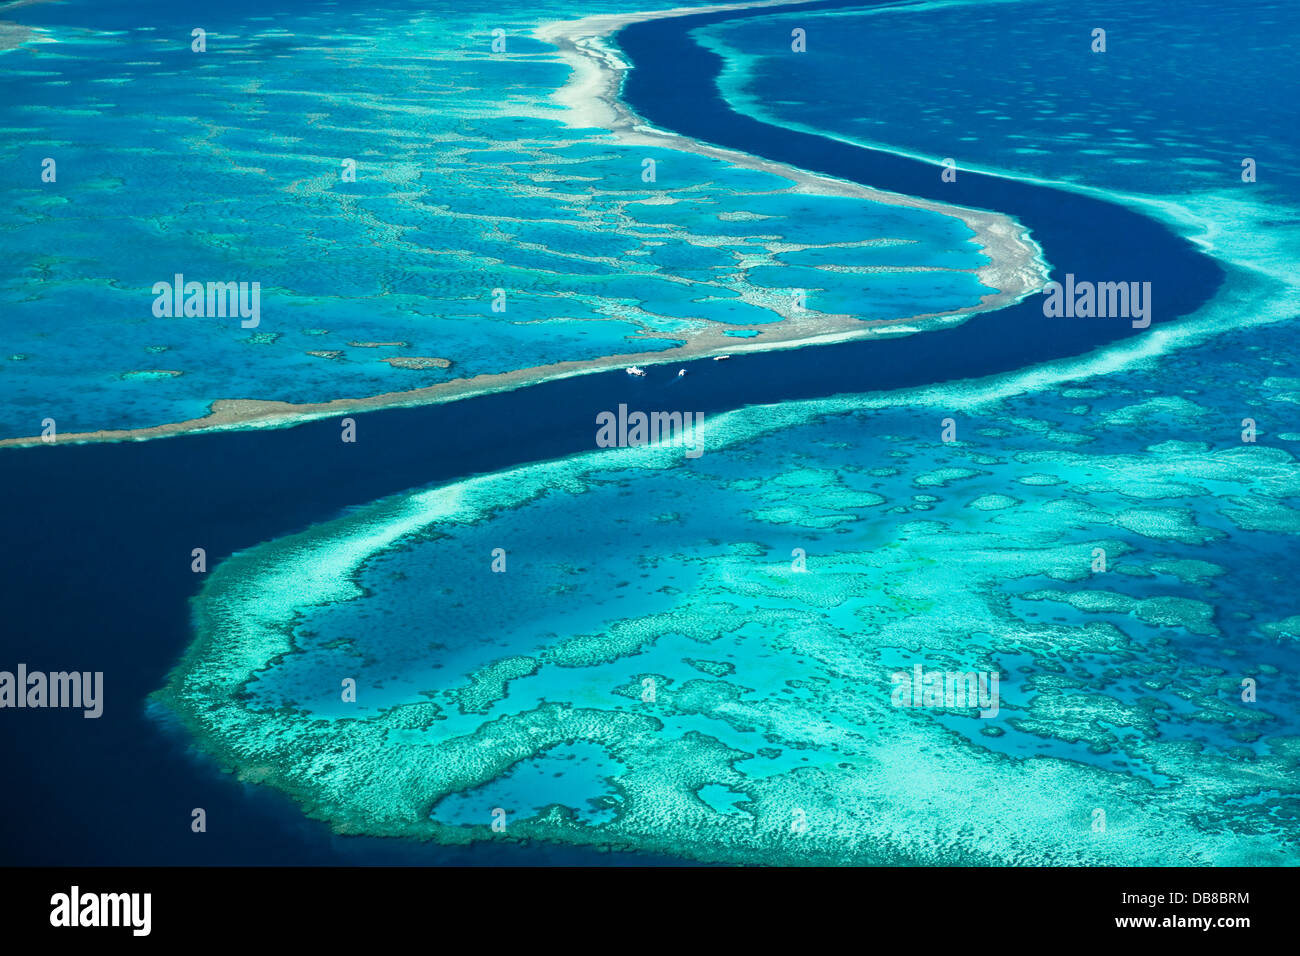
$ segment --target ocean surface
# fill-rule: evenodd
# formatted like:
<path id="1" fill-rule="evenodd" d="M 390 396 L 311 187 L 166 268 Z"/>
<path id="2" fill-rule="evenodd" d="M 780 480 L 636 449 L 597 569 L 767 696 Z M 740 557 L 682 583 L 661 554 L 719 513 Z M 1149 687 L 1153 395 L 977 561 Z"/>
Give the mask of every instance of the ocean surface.
<path id="1" fill-rule="evenodd" d="M 0 744 L 11 778 L 0 855 L 19 863 L 919 863 L 1294 864 L 1300 856 L 1299 612 L 1288 573 L 1300 520 L 1296 174 L 1284 168 L 1299 136 L 1286 44 L 1300 17 L 1285 5 L 1179 7 L 960 2 L 893 5 L 826 3 L 637 23 L 614 38 L 631 65 L 623 96 L 650 124 L 734 150 L 881 189 L 1013 215 L 1041 246 L 1051 274 L 1152 282 L 1154 322 L 1044 318 L 1041 298 L 904 337 L 652 366 L 640 380 L 617 369 L 439 405 L 357 414 L 357 443 L 339 442 L 339 421 L 121 443 L 0 450 L 6 500 L 4 662 L 106 672 L 105 717 L 22 712 Z M 284 12 L 213 6 L 211 36 L 238 38 L 206 73 L 181 67 L 190 50 L 153 34 L 189 30 L 164 10 L 68 4 L 10 12 L 42 28 L 48 43 L 0 55 L 22 93 L 4 108 L 4 163 L 34 170 L 59 140 L 59 193 L 10 179 L 0 241 L 20 272 L 7 278 L 0 412 L 4 438 L 35 434 L 47 413 L 66 431 L 153 425 L 201 415 L 217 397 L 317 401 L 675 344 L 645 329 L 690 335 L 710 320 L 743 332 L 786 318 L 753 312 L 751 289 L 817 288 L 829 310 L 887 301 L 898 316 L 970 305 L 982 293 L 970 272 L 889 272 L 896 299 L 870 274 L 807 269 L 830 265 L 974 269 L 980 260 L 957 222 L 934 213 L 770 192 L 788 181 L 665 150 L 657 189 L 640 181 L 642 152 L 563 125 L 547 98 L 566 70 L 527 30 L 575 11 L 535 5 L 501 21 L 517 59 L 485 54 L 498 14 L 394 5 L 358 13 L 323 4 Z M 153 318 L 147 287 L 180 272 L 267 279 L 263 339 L 217 321 Z M 1001 674 L 999 713 L 893 706 L 890 677 L 914 667 Z M 671 446 L 596 450 L 594 416 L 620 406 L 704 414 L 699 458 Z M 373 174 L 340 188 L 334 170 L 340 155 L 373 156 Z M 379 357 L 448 356 L 449 369 L 392 368 Z M 495 286 L 525 289 L 519 311 L 490 311 Z M 182 375 L 131 377 L 155 360 Z M 1107 29 L 1107 53 L 1088 49 L 1094 26 Z M 209 832 L 190 832 L 190 809 L 202 806 Z M 1259 182 L 1241 182 L 1245 156 L 1258 160 Z M 192 548 L 206 548 L 208 572 L 191 572 Z"/>

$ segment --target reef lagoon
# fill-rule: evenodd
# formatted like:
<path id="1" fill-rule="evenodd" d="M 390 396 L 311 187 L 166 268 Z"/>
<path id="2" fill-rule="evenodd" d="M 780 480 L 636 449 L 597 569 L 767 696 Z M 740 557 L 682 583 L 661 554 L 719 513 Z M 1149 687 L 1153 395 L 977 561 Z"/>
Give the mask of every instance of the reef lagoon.
<path id="1" fill-rule="evenodd" d="M 1 362 L 0 441 L 31 445 L 48 417 L 68 441 L 151 437 L 201 429 L 292 423 L 306 417 L 456 398 L 599 369 L 813 341 L 865 337 L 923 318 L 948 323 L 1041 288 L 1037 250 L 1006 217 L 883 195 L 762 159 L 734 160 L 614 134 L 561 94 L 578 75 L 556 47 L 531 35 L 564 14 L 545 4 L 475 12 L 462 4 L 381 6 L 362 12 L 308 6 L 281 16 L 233 5 L 179 13 L 156 3 L 97 5 L 73 2 L 31 11 L 44 26 L 6 62 L 12 94 L 0 108 L 0 162 L 32 174 L 6 178 L 0 254 L 19 265 L 3 279 L 8 325 Z M 258 310 L 213 307 L 212 283 L 240 282 L 246 307 L 257 282 Z M 206 51 L 189 47 L 189 19 L 208 16 Z M 42 182 L 45 158 L 54 160 L 54 182 Z M 1001 240 L 976 234 L 1000 224 Z M 999 240 L 996 264 L 983 250 Z"/>
<path id="2" fill-rule="evenodd" d="M 628 448 L 569 457 L 402 495 L 233 557 L 211 575 L 194 609 L 199 638 L 161 696 L 241 778 L 274 783 L 341 832 L 458 841 L 492 838 L 493 810 L 508 807 L 510 837 L 679 854 L 710 862 L 1232 865 L 1293 864 L 1295 823 L 1279 796 L 1293 790 L 1299 748 L 1293 669 L 1298 619 L 1286 598 L 1289 549 L 1300 519 L 1287 502 L 1300 493 L 1292 446 L 1241 445 L 1228 422 L 1216 442 L 1203 439 L 1219 416 L 1204 393 L 1275 409 L 1296 383 L 1282 374 L 1291 355 L 1257 345 L 1212 380 L 1214 345 L 1178 356 L 1204 386 L 1153 398 L 1153 372 L 1116 374 L 1016 398 L 998 398 L 996 385 L 749 408 L 710 421 L 698 461 L 673 448 Z M 1001 672 L 1001 710 L 991 721 L 963 709 L 923 712 L 891 706 L 891 674 L 916 662 L 940 670 Z M 1269 688 L 1269 702 L 1249 708 L 1236 699 L 1243 676 Z M 938 440 L 938 411 L 960 409 L 960 442 Z M 341 677 L 366 690 L 341 704 Z M 1107 810 L 1104 836 L 1090 830 L 1096 807 Z M 490 571 L 495 549 L 505 552 L 505 574 Z M 1097 547 L 1106 551 L 1106 572 L 1094 572 Z"/>

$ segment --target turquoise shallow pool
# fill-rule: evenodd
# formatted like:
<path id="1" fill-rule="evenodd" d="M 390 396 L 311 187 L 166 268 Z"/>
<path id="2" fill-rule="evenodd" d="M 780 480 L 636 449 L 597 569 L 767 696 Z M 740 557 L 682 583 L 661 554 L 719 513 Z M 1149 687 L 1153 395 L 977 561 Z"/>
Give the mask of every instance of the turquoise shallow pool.
<path id="1" fill-rule="evenodd" d="M 550 96 L 569 76 L 554 48 L 529 37 L 537 23 L 572 16 L 572 10 L 540 2 L 501 13 L 464 6 L 390 3 L 358 12 L 296 10 L 272 17 L 236 6 L 207 15 L 207 52 L 191 52 L 189 15 L 148 5 L 112 9 L 77 2 L 25 16 L 43 29 L 36 40 L 3 56 L 9 94 L 0 106 L 0 162 L 13 171 L 0 186 L 0 254 L 13 264 L 0 282 L 6 317 L 0 356 L 0 437 L 35 436 L 48 416 L 62 434 L 150 426 L 202 417 L 215 398 L 308 403 L 410 390 L 463 378 L 672 348 L 707 329 L 780 323 L 795 283 L 781 255 L 805 256 L 798 279 L 809 309 L 887 319 L 971 307 L 988 291 L 969 271 L 987 263 L 965 225 L 946 216 L 837 197 L 790 194 L 791 181 L 690 153 L 622 146 L 598 130 L 570 128 Z M 258 282 L 261 314 L 254 329 L 229 316 L 156 316 L 154 286 L 178 274 L 188 282 Z M 887 264 L 909 271 L 937 264 L 956 273 L 895 272 L 883 277 L 824 268 L 863 263 L 868 243 L 894 242 Z M 508 32 L 505 53 L 491 52 L 493 27 Z M 54 159 L 55 182 L 40 181 L 44 159 Z M 642 180 L 644 159 L 657 162 L 655 181 Z M 344 160 L 354 161 L 355 181 L 344 181 Z"/>

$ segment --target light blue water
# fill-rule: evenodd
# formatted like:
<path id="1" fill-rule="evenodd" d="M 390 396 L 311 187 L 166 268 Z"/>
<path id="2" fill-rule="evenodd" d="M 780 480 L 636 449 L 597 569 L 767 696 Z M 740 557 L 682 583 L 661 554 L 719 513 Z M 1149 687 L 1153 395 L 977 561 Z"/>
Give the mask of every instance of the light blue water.
<path id="1" fill-rule="evenodd" d="M 78 1 L 15 10 L 13 16 L 41 28 L 39 39 L 3 56 L 7 93 L 1 106 L 0 256 L 14 265 L 0 279 L 6 318 L 0 338 L 0 437 L 35 436 L 48 416 L 62 433 L 147 426 L 202 416 L 215 398 L 311 402 L 368 396 L 575 360 L 663 351 L 710 327 L 770 325 L 782 316 L 766 303 L 789 300 L 790 279 L 762 268 L 776 242 L 807 246 L 811 265 L 856 264 L 866 241 L 902 242 L 888 265 L 972 270 L 986 262 L 963 225 L 947 217 L 833 197 L 783 194 L 790 181 L 689 153 L 621 146 L 598 130 L 570 128 L 549 96 L 569 75 L 553 48 L 529 37 L 537 23 L 573 16 L 573 9 L 538 1 L 505 12 L 457 4 L 387 3 L 349 12 L 330 7 L 268 11 L 235 5 L 185 12 L 156 3 L 101 5 Z M 819 271 L 801 275 L 810 308 L 895 318 L 974 305 L 986 291 L 969 272 L 865 274 Z M 189 281 L 260 282 L 260 323 L 252 329 L 229 317 L 155 317 L 153 286 L 179 273 Z M 197 16 L 209 32 L 207 52 L 191 51 L 189 33 Z M 385 358 L 448 359 L 450 367 L 393 367 Z M 491 29 L 507 30 L 506 53 L 491 52 Z M 658 161 L 656 181 L 642 181 L 644 158 Z M 55 159 L 56 181 L 41 182 L 42 161 Z M 343 160 L 356 160 L 356 182 L 342 181 Z M 620 7 L 600 2 L 583 13 Z"/>
<path id="2" fill-rule="evenodd" d="M 1157 364 L 957 412 L 958 443 L 940 442 L 940 409 L 848 400 L 789 405 L 784 428 L 754 409 L 723 418 L 704 457 L 663 468 L 600 467 L 601 456 L 492 479 L 504 497 L 480 521 L 445 521 L 362 560 L 354 576 L 359 596 L 322 604 L 308 590 L 294 631 L 297 649 L 254 677 L 245 706 L 262 714 L 288 704 L 297 723 L 281 759 L 316 747 L 310 722 L 323 717 L 340 731 L 360 719 L 381 727 L 395 707 L 429 700 L 440 708 L 426 729 L 386 739 L 448 748 L 470 739 L 528 756 L 501 777 L 448 795 L 432 812 L 439 823 L 483 832 L 500 806 L 512 822 L 567 840 L 542 811 L 559 803 L 592 838 L 654 845 L 633 810 L 685 798 L 705 822 L 669 829 L 687 855 L 716 859 L 709 846 L 741 846 L 755 815 L 736 810 L 784 794 L 798 806 L 816 806 L 839 786 L 891 791 L 890 805 L 872 810 L 872 828 L 837 814 L 836 854 L 869 829 L 906 854 L 908 819 L 924 810 L 928 784 L 971 759 L 962 810 L 926 808 L 952 840 L 965 822 L 993 812 L 1022 852 L 1049 860 L 1058 844 L 1085 840 L 1059 827 L 1101 805 L 1139 829 L 1145 850 L 1091 847 L 1090 860 L 1242 859 L 1263 826 L 1285 856 L 1295 831 L 1264 822 L 1278 805 L 1236 800 L 1287 777 L 1278 756 L 1300 732 L 1295 642 L 1279 624 L 1297 613 L 1286 572 L 1300 524 L 1296 434 L 1246 443 L 1216 408 L 1249 408 L 1264 422 L 1288 414 L 1294 380 L 1279 376 L 1298 356 L 1284 325 L 1214 340 Z M 1000 713 L 988 720 L 963 710 L 891 708 L 889 675 L 918 663 L 929 669 L 1000 672 Z M 592 716 L 587 759 L 568 764 L 512 727 L 541 733 L 553 705 Z M 344 548 L 362 514 L 312 532 L 313 547 Z M 1052 792 L 1011 808 L 998 803 L 1050 771 Z M 549 469 L 569 476 L 540 496 L 505 504 Z M 1235 795 L 1205 835 L 1203 794 Z M 603 722 L 646 717 L 656 722 L 651 738 Z M 696 775 L 691 761 L 726 752 L 728 769 Z M 461 692 L 475 680 L 496 689 L 467 709 Z M 309 558 L 269 551 L 265 575 Z M 488 681 L 492 666 L 523 655 L 529 666 Z M 339 700 L 339 676 L 357 679 L 357 703 Z M 1160 385 L 1175 367 L 1186 382 L 1170 396 Z M 506 572 L 490 570 L 494 546 L 508 549 Z M 895 792 L 890 768 L 907 766 L 910 783 Z M 1242 679 L 1258 681 L 1259 700 L 1242 699 Z M 790 569 L 796 547 L 806 555 L 807 572 Z M 1106 571 L 1093 570 L 1096 546 L 1107 550 Z M 759 830 L 772 825 L 771 808 L 758 812 Z M 667 790 L 646 787 L 650 766 Z M 1142 785 L 1163 795 L 1145 806 Z"/>

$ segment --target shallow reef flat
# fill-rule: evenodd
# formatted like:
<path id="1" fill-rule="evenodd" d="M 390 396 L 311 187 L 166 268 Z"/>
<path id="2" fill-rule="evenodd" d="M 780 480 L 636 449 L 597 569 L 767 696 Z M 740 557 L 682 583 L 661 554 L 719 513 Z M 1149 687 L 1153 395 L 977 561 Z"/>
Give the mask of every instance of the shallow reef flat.
<path id="1" fill-rule="evenodd" d="M 414 16 L 400 8 L 252 19 L 213 25 L 205 54 L 189 50 L 189 24 L 123 25 L 117 32 L 60 25 L 46 30 L 54 40 L 9 53 L 16 90 L 0 108 L 0 157 L 33 175 L 1 185 L 0 254 L 19 265 L 0 282 L 6 309 L 6 347 L 0 358 L 0 443 L 31 444 L 51 417 L 63 442 L 146 438 L 199 429 L 275 425 L 378 406 L 446 400 L 616 366 L 872 335 L 882 327 L 953 323 L 1039 286 L 1038 250 L 1004 217 L 987 214 L 975 224 L 932 207 L 870 201 L 869 191 L 717 151 L 692 151 L 669 136 L 620 135 L 585 122 L 577 100 L 555 96 L 577 76 L 572 51 L 533 37 L 538 25 L 564 16 L 555 4 L 535 3 L 488 15 L 438 3 Z M 258 315 L 158 313 L 155 283 L 258 283 Z M 39 181 L 44 158 L 57 160 L 56 182 Z M 493 52 L 493 29 L 504 30 L 505 51 Z M 977 231 L 1002 225 L 997 244 Z"/>
<path id="2" fill-rule="evenodd" d="M 918 392 L 868 395 L 742 409 L 705 422 L 703 456 L 688 460 L 679 446 L 646 446 L 589 453 L 394 496 L 298 534 L 239 553 L 215 569 L 195 603 L 196 640 L 156 698 L 191 730 L 199 747 L 244 780 L 276 786 L 337 831 L 438 841 L 537 840 L 733 863 L 1252 865 L 1300 863 L 1300 647 L 1289 570 L 1300 522 L 1292 369 L 1300 352 L 1286 325 L 1219 335 L 1163 359 L 1094 376 L 1076 362 L 1045 387 L 1042 371 Z M 897 706 L 894 676 L 914 669 L 999 674 L 996 713 L 957 705 Z M 1257 442 L 1241 440 L 1243 409 L 1260 424 Z M 955 441 L 941 441 L 942 419 L 954 419 Z"/>

